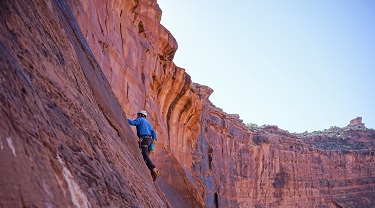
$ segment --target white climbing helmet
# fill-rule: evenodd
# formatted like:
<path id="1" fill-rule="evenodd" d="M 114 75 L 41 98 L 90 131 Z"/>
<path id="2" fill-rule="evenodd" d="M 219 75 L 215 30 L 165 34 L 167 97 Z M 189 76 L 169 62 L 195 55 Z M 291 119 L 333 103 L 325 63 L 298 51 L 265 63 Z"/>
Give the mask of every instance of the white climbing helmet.
<path id="1" fill-rule="evenodd" d="M 144 110 L 140 110 L 140 112 L 139 110 L 137 114 L 141 114 L 145 116 L 146 118 L 147 116 L 147 112 Z"/>

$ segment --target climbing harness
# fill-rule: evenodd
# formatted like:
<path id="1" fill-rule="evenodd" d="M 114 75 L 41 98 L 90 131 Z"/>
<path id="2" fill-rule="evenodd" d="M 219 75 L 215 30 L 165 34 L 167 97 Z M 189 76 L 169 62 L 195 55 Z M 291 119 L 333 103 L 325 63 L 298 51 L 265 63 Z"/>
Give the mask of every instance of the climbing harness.
<path id="1" fill-rule="evenodd" d="M 147 137 L 143 137 L 139 138 L 139 147 L 140 151 L 142 151 L 142 147 L 148 147 L 148 150 L 149 152 L 154 151 L 155 148 L 154 139 L 148 136 Z M 150 144 L 148 145 L 142 145 L 143 138 L 150 138 Z"/>

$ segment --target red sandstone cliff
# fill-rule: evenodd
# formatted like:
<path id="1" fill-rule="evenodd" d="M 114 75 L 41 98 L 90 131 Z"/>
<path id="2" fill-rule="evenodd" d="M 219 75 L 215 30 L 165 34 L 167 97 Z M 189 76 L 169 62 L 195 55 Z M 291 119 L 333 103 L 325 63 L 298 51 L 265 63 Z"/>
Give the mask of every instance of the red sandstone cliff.
<path id="1" fill-rule="evenodd" d="M 0 111 L 0 207 L 135 207 L 165 207 L 169 204 L 163 194 L 154 186 L 137 148 L 136 139 L 126 119 L 125 114 L 102 71 L 85 40 L 66 2 L 62 1 L 0 1 L 1 34 Z"/>
<path id="2" fill-rule="evenodd" d="M 178 44 L 169 31 L 160 24 L 162 12 L 155 0 L 102 1 L 96 0 L 35 0 L 31 1 L 1 1 L 1 62 L 0 83 L 1 87 L 0 152 L 0 206 L 5 207 L 169 207 L 372 207 L 375 203 L 374 130 L 368 129 L 357 118 L 345 129 L 337 129 L 306 135 L 293 135 L 272 125 L 250 131 L 236 115 L 228 115 L 208 101 L 213 89 L 192 82 L 190 76 L 172 62 Z M 152 156 L 163 175 L 153 184 L 136 146 L 134 130 L 127 125 L 126 117 L 134 118 L 136 111 L 142 108 L 146 109 L 159 137 L 156 154 Z"/>

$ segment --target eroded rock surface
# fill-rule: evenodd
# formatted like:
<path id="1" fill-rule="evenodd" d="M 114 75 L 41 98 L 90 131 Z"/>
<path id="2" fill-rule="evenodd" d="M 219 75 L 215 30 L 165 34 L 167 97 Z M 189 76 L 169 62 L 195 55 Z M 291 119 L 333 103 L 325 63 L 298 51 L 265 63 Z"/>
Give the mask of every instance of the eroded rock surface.
<path id="1" fill-rule="evenodd" d="M 1 28 L 0 115 L 0 205 L 5 207 L 235 207 L 371 207 L 375 202 L 374 130 L 366 128 L 360 117 L 352 120 L 346 128 L 335 127 L 312 134 L 292 134 L 275 126 L 267 126 L 250 130 L 242 121 L 239 115 L 226 113 L 209 101 L 213 89 L 193 82 L 191 77 L 184 70 L 173 63 L 173 57 L 178 47 L 177 42 L 169 31 L 160 24 L 162 12 L 155 0 L 116 0 L 112 1 L 92 0 L 40 0 L 28 1 L 1 1 Z M 153 184 L 136 144 L 135 130 L 127 124 L 126 117 L 133 118 L 140 108 L 148 111 L 148 118 L 155 128 L 159 137 L 156 150 L 152 157 L 163 175 Z"/>
<path id="2" fill-rule="evenodd" d="M 0 112 L 0 207 L 164 207 L 169 206 L 162 192 L 157 191 L 144 165 L 136 145 L 136 139 L 126 120 L 125 114 L 81 33 L 65 1 L 21 1 L 1 1 L 0 6 L 1 31 Z"/>
<path id="3" fill-rule="evenodd" d="M 194 170 L 199 179 L 203 182 L 206 195 L 204 204 L 210 207 L 347 207 L 372 207 L 375 201 L 374 189 L 375 185 L 374 166 L 375 162 L 373 145 L 375 132 L 373 129 L 357 130 L 358 136 L 355 141 L 349 138 L 346 139 L 353 142 L 352 146 L 362 148 L 350 149 L 331 148 L 323 149 L 318 147 L 326 145 L 332 145 L 329 136 L 322 134 L 319 139 L 298 137 L 274 126 L 266 126 L 249 132 L 238 120 L 229 117 L 215 107 L 204 104 L 202 116 L 202 130 L 199 138 L 198 155 L 202 155 L 194 164 Z"/>

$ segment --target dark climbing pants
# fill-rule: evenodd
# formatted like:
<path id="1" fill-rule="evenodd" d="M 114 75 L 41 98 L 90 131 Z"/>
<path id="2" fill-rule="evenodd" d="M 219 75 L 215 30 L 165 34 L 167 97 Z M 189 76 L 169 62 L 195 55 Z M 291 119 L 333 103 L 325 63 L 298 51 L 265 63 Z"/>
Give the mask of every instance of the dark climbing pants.
<path id="1" fill-rule="evenodd" d="M 155 166 L 152 162 L 149 156 L 149 152 L 148 148 L 151 142 L 151 137 L 143 137 L 141 143 L 140 147 L 141 149 L 143 158 L 146 163 L 146 164 L 150 171 L 151 170 L 155 168 Z"/>

